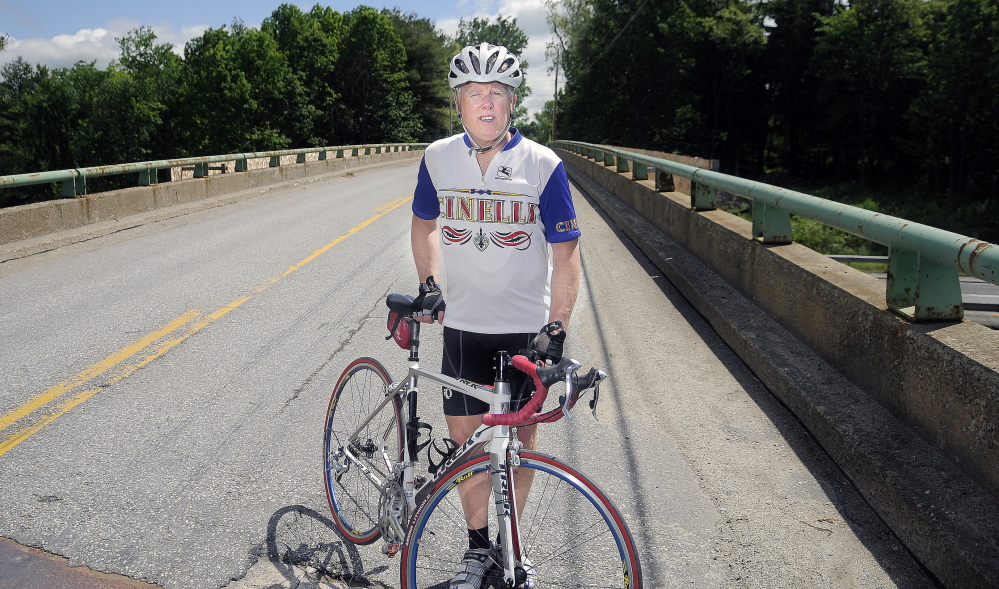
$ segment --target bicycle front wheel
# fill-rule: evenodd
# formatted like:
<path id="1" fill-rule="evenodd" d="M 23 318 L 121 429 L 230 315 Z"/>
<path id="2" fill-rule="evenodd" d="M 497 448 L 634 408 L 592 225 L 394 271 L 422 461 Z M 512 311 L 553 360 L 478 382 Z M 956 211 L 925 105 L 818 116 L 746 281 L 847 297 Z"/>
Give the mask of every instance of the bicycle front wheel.
<path id="1" fill-rule="evenodd" d="M 358 358 L 343 371 L 331 397 L 325 423 L 324 446 L 324 478 L 329 507 L 338 528 L 345 538 L 357 544 L 369 544 L 380 537 L 379 518 L 379 503 L 383 492 L 363 472 L 362 466 L 382 481 L 390 480 L 395 464 L 402 458 L 403 432 L 399 427 L 400 413 L 398 398 L 393 398 L 375 415 L 375 409 L 386 400 L 391 382 L 388 372 L 378 361 L 368 358 Z M 346 451 L 355 457 L 360 464 L 347 459 Z"/>
<path id="2" fill-rule="evenodd" d="M 537 452 L 523 451 L 520 455 L 521 467 L 535 470 L 533 483 L 519 522 L 519 541 L 522 557 L 529 561 L 534 573 L 529 585 L 535 587 L 641 589 L 642 581 L 639 560 L 628 528 L 617 509 L 594 483 L 578 472 L 554 458 Z M 436 483 L 414 517 L 407 542 L 403 549 L 402 588 L 407 589 L 445 587 L 456 571 L 468 542 L 465 520 L 457 490 L 458 483 L 479 472 L 489 472 L 489 454 L 483 454 L 473 458 L 452 469 Z M 497 528 L 494 510 L 490 501 L 490 530 L 495 535 Z"/>

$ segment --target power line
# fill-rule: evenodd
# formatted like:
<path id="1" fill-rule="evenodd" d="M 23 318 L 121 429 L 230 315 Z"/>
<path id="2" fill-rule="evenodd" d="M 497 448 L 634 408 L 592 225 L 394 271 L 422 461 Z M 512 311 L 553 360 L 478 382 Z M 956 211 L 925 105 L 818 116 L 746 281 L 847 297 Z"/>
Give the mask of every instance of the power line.
<path id="1" fill-rule="evenodd" d="M 647 4 L 648 0 L 643 0 L 642 4 L 638 8 L 632 15 L 628 22 L 626 24 L 610 43 L 605 48 L 601 54 L 580 72 L 580 75 L 584 74 L 590 70 L 599 60 L 603 58 L 610 49 L 617 41 L 620 37 L 628 28 L 644 7 Z"/>

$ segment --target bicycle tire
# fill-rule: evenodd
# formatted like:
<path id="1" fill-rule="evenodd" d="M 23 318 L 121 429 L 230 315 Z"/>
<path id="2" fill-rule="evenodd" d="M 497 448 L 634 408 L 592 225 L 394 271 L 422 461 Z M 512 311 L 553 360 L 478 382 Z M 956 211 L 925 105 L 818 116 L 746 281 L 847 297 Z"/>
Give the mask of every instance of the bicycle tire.
<path id="1" fill-rule="evenodd" d="M 536 469 L 533 485 L 520 521 L 520 542 L 522 553 L 529 558 L 536 571 L 535 587 L 552 587 L 642 589 L 642 578 L 639 558 L 627 526 L 617 509 L 594 483 L 574 469 L 545 454 L 523 450 L 520 454 L 521 467 Z M 449 470 L 428 493 L 411 521 L 409 533 L 402 552 L 401 585 L 403 589 L 426 589 L 430 587 L 445 587 L 455 572 L 467 544 L 466 524 L 456 488 L 458 483 L 475 473 L 490 470 L 489 454 L 481 454 Z M 496 534 L 495 510 L 490 499 L 490 531 Z M 502 578 L 494 579 L 496 586 L 502 585 Z"/>
<path id="2" fill-rule="evenodd" d="M 355 466 L 337 458 L 337 453 L 343 446 L 345 438 L 355 431 L 384 399 L 391 383 L 391 379 L 386 369 L 376 360 L 369 358 L 358 358 L 344 369 L 332 393 L 326 416 L 324 435 L 324 471 L 325 487 L 329 506 L 338 529 L 345 538 L 356 544 L 369 544 L 380 538 L 379 515 L 380 490 Z M 352 453 L 380 478 L 384 480 L 391 478 L 384 456 L 374 448 L 379 438 L 390 448 L 393 455 L 388 458 L 392 465 L 402 459 L 403 433 L 399 425 L 401 420 L 399 403 L 394 399 L 363 429 L 352 447 Z"/>

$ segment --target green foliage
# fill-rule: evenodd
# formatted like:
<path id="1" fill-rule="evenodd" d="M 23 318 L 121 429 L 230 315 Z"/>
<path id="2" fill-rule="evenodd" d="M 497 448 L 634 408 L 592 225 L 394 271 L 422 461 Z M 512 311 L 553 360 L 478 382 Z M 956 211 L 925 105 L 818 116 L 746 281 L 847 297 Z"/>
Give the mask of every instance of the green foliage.
<path id="1" fill-rule="evenodd" d="M 995 115 L 999 110 L 999 5 L 993 0 L 955 0 L 943 6 L 935 5 L 937 28 L 927 56 L 927 86 L 910 107 L 908 123 L 919 132 L 921 141 L 910 142 L 908 153 L 921 164 L 920 180 L 945 192 L 951 206 L 967 205 L 964 195 L 979 195 L 995 199 L 999 175 L 999 145 L 995 142 L 999 133 L 999 123 Z"/>
<path id="2" fill-rule="evenodd" d="M 552 139 L 552 129 L 555 101 L 547 101 L 543 109 L 534 115 L 534 120 L 529 123 L 520 126 L 519 129 L 524 136 L 542 144 L 548 144 Z"/>
<path id="3" fill-rule="evenodd" d="M 349 143 L 408 141 L 413 140 L 423 131 L 420 121 L 412 115 L 415 98 L 408 88 L 406 69 L 406 51 L 388 16 L 371 8 L 362 6 L 346 15 L 346 32 L 341 51 L 341 74 L 337 88 L 343 99 L 336 110 L 342 137 Z"/>
<path id="4" fill-rule="evenodd" d="M 460 50 L 458 44 L 439 32 L 431 21 L 413 14 L 404 14 L 398 10 L 392 11 L 385 10 L 385 14 L 389 17 L 406 50 L 406 78 L 408 87 L 414 98 L 413 111 L 418 116 L 423 130 L 418 139 L 422 142 L 428 142 L 450 134 L 452 129 L 450 101 L 451 95 L 446 81 L 449 70 L 449 59 Z"/>
<path id="5" fill-rule="evenodd" d="M 819 126 L 823 139 L 816 148 L 827 151 L 833 167 L 841 160 L 850 163 L 851 172 L 857 174 L 860 186 L 866 186 L 876 174 L 886 173 L 886 161 L 905 167 L 900 148 L 910 130 L 904 126 L 904 115 L 925 84 L 925 49 L 928 31 L 923 18 L 927 5 L 921 0 L 854 0 L 851 9 L 820 19 L 819 35 L 811 65 L 821 81 L 816 102 L 825 115 Z"/>
<path id="6" fill-rule="evenodd" d="M 306 13 L 293 4 L 282 4 L 255 30 L 236 20 L 231 25 L 211 29 L 186 44 L 183 57 L 175 54 L 171 45 L 158 43 L 150 27 L 141 27 L 118 39 L 121 57 L 102 72 L 92 62 L 54 70 L 15 59 L 0 68 L 0 173 L 9 174 L 198 155 L 262 151 L 292 147 L 431 140 L 444 136 L 449 126 L 446 74 L 448 59 L 457 51 L 453 41 L 437 31 L 429 19 L 361 6 L 345 15 L 318 4 Z M 59 187 L 52 185 L 0 192 L 0 206 L 59 196 Z M 99 180 L 99 184 L 110 186 L 119 181 Z"/>
<path id="7" fill-rule="evenodd" d="M 294 5 L 283 4 L 263 22 L 261 29 L 276 40 L 279 50 L 286 55 L 290 66 L 294 68 L 297 81 L 290 84 L 286 96 L 286 109 L 283 129 L 291 144 L 297 146 L 316 146 L 331 145 L 337 133 L 333 113 L 340 97 L 335 88 L 339 65 L 339 51 L 345 29 L 344 16 L 318 4 L 307 14 Z"/>
<path id="8" fill-rule="evenodd" d="M 184 56 L 185 74 L 181 85 L 178 116 L 183 144 L 183 155 L 261 151 L 286 147 L 290 141 L 277 130 L 278 117 L 285 116 L 283 100 L 288 93 L 288 88 L 298 83 L 288 64 L 287 57 L 279 51 L 275 39 L 265 32 L 248 29 L 237 21 L 231 28 L 209 29 L 202 36 L 187 43 Z"/>
<path id="9" fill-rule="evenodd" d="M 558 137 L 721 159 L 723 172 L 757 178 L 772 171 L 813 183 L 844 184 L 881 193 L 884 205 L 930 221 L 932 225 L 994 241 L 999 240 L 999 221 L 995 214 L 999 197 L 999 120 L 993 115 L 999 111 L 999 4 L 992 0 L 803 0 L 548 0 L 548 22 L 556 38 L 548 53 L 564 69 L 566 82 L 557 108 Z"/>

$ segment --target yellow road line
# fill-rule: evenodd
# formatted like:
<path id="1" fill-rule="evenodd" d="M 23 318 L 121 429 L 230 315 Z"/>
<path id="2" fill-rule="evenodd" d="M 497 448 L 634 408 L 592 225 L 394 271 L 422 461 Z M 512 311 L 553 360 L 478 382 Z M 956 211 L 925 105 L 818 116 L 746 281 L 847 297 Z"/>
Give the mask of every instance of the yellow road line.
<path id="1" fill-rule="evenodd" d="M 0 441 L 0 456 L 94 395 L 125 378 L 162 355 L 198 331 L 250 300 L 252 295 L 237 300 L 192 324 L 178 337 L 163 339 L 200 316 L 199 310 L 190 310 L 129 346 L 111 355 L 67 380 L 54 386 L 17 409 L 0 417 L 0 431 L 20 422 L 35 411 L 40 414 Z M 284 277 L 313 260 L 347 238 L 409 201 L 413 197 L 402 197 L 373 210 L 379 213 L 364 221 L 292 267 L 279 277 L 270 279 L 255 292 L 261 292 Z M 73 390 L 112 369 L 152 345 L 150 353 L 137 362 L 124 366 L 119 373 L 108 379 L 103 385 L 81 392 L 66 400 L 52 404 L 56 400 Z M 37 411 L 51 404 L 47 411 Z"/>
<path id="2" fill-rule="evenodd" d="M 297 264 L 290 267 L 282 276 L 286 276 L 310 262 L 347 238 L 365 228 L 372 223 L 390 212 L 401 206 L 414 197 L 403 197 L 373 210 L 380 213 L 364 221 L 360 224 L 352 228 L 346 233 L 338 237 L 328 244 L 317 250 Z"/>
<path id="3" fill-rule="evenodd" d="M 21 407 L 0 417 L 0 431 L 37 409 L 99 375 L 135 354 L 157 340 L 174 331 L 190 321 L 199 314 L 197 310 L 190 310 L 172 321 L 160 329 L 147 335 L 133 344 L 109 356 L 71 378 L 54 386 L 31 400 Z"/>

